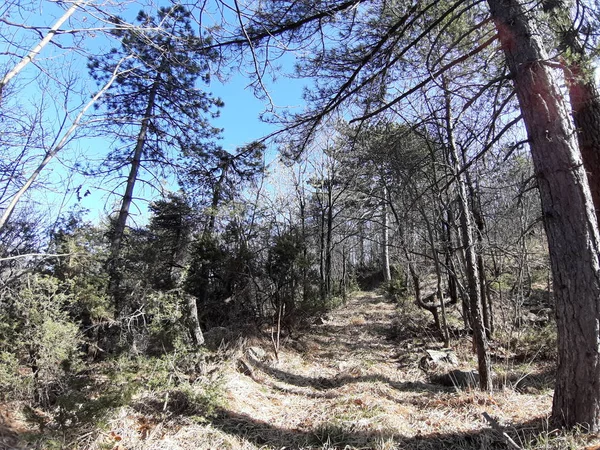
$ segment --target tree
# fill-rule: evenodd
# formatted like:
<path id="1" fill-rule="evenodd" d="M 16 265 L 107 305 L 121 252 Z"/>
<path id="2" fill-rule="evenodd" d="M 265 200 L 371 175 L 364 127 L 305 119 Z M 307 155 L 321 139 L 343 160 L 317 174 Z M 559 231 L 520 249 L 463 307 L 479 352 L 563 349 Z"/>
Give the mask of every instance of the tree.
<path id="1" fill-rule="evenodd" d="M 74 140 L 93 134 L 93 120 L 84 120 L 89 110 L 110 86 L 120 68 L 120 62 L 116 62 L 112 76 L 107 76 L 96 93 L 92 92 L 81 74 L 80 61 L 87 59 L 88 51 L 86 37 L 108 34 L 109 28 L 114 30 L 114 23 L 108 24 L 109 6 L 80 0 L 75 0 L 47 6 L 43 20 L 38 20 L 34 5 L 21 2 L 7 2 L 0 16 L 0 38 L 7 49 L 2 53 L 0 73 L 0 115 L 2 119 L 2 142 L 4 162 L 0 168 L 2 172 L 0 201 L 3 210 L 0 219 L 0 228 L 5 226 L 21 201 L 27 198 L 28 191 L 43 188 L 48 189 L 52 183 L 58 185 L 57 189 L 69 190 L 69 182 L 51 180 L 53 175 L 42 177 L 42 172 L 48 173 L 47 168 L 60 152 L 66 162 L 68 151 Z M 56 14 L 56 22 L 50 26 L 44 26 L 48 15 Z M 74 170 L 63 177 L 74 180 Z M 57 173 L 62 177 L 64 170 L 58 170 L 53 174 L 55 180 Z M 131 25 L 122 22 L 121 27 L 133 29 Z"/>
<path id="2" fill-rule="evenodd" d="M 152 167 L 165 167 L 170 163 L 168 153 L 173 147 L 184 153 L 191 148 L 200 153 L 210 150 L 210 146 L 202 143 L 214 136 L 218 130 L 210 126 L 205 115 L 211 113 L 212 108 L 223 105 L 219 100 L 196 88 L 196 83 L 199 79 L 208 83 L 208 64 L 213 55 L 202 50 L 204 39 L 195 36 L 191 28 L 189 12 L 180 6 L 159 9 L 156 18 L 141 11 L 136 20 L 144 27 L 139 30 L 119 28 L 120 18 L 113 19 L 116 25 L 115 36 L 120 39 L 121 48 L 111 50 L 106 56 L 90 58 L 89 66 L 92 76 L 102 84 L 114 71 L 115 63 L 125 55 L 136 55 L 123 63 L 123 70 L 126 74 L 117 78 L 103 104 L 110 121 L 118 124 L 117 131 L 122 132 L 121 139 L 128 143 L 133 141 L 134 147 L 122 154 L 112 154 L 110 163 L 120 167 L 129 167 L 125 190 L 111 239 L 111 289 L 118 303 L 118 260 L 136 184 L 142 168 L 148 170 Z M 121 305 L 116 306 L 119 315 Z"/>
<path id="3" fill-rule="evenodd" d="M 231 273 L 232 266 L 237 264 L 229 264 L 238 257 L 242 259 L 246 256 L 246 243 L 230 255 L 223 249 L 220 237 L 228 224 L 219 223 L 220 211 L 241 198 L 242 188 L 251 184 L 264 170 L 262 157 L 265 147 L 263 143 L 253 142 L 231 153 L 223 149 L 218 148 L 207 154 L 193 151 L 184 153 L 182 165 L 185 169 L 179 175 L 179 181 L 194 202 L 194 207 L 203 212 L 197 227 L 200 235 L 193 245 L 193 252 L 190 269 L 186 281 L 187 291 L 196 298 L 196 316 L 206 315 L 205 311 L 210 300 L 218 302 L 232 295 L 232 283 L 225 281 L 240 276 L 240 273 Z M 236 229 L 232 236 L 237 240 L 242 238 Z"/>
<path id="4" fill-rule="evenodd" d="M 479 268 L 477 261 L 470 208 L 469 207 L 465 180 L 463 175 L 455 139 L 449 92 L 445 76 L 442 75 L 442 85 L 445 90 L 444 118 L 445 122 L 446 144 L 458 186 L 458 202 L 460 206 L 462 242 L 465 248 L 467 281 L 470 301 L 469 309 L 475 347 L 477 352 L 481 389 L 491 390 L 492 386 L 491 361 L 489 353 L 483 318 L 483 310 L 480 283 Z"/>
<path id="5" fill-rule="evenodd" d="M 63 292 L 72 299 L 68 309 L 72 320 L 80 324 L 85 337 L 88 356 L 97 356 L 99 351 L 106 351 L 111 349 L 101 347 L 102 338 L 106 336 L 114 313 L 107 290 L 108 284 L 108 278 L 105 269 L 105 265 L 108 254 L 105 230 L 82 221 L 82 217 L 85 211 L 79 210 L 71 210 L 67 216 L 58 220 L 51 233 L 51 238 L 49 246 L 50 252 L 59 256 L 50 261 L 50 274 L 61 282 Z"/>
<path id="6" fill-rule="evenodd" d="M 273 36 L 285 35 L 292 42 L 311 47 L 314 56 L 305 67 L 304 74 L 319 75 L 320 82 L 309 99 L 312 107 L 297 117 L 292 126 L 301 145 L 309 141 L 325 117 L 344 106 L 354 107 L 358 122 L 395 111 L 411 95 L 424 89 L 450 69 L 464 63 L 499 39 L 510 70 L 538 177 L 550 253 L 557 307 L 559 342 L 559 365 L 552 417 L 559 423 L 568 426 L 583 422 L 595 431 L 600 425 L 600 367 L 597 343 L 600 336 L 595 324 L 599 319 L 596 306 L 600 291 L 598 252 L 598 227 L 579 148 L 573 133 L 570 115 L 547 61 L 548 56 L 531 11 L 519 0 L 487 0 L 497 33 L 493 36 L 487 24 L 486 11 L 479 3 L 461 2 L 419 2 L 410 9 L 401 4 L 385 2 L 362 9 L 358 1 L 318 3 L 307 10 L 305 3 L 292 3 L 286 8 L 278 2 L 275 10 L 266 6 L 249 20 L 260 19 L 260 30 L 256 26 L 249 35 L 247 26 L 238 44 L 250 39 L 254 47 L 261 43 L 270 44 Z M 439 42 L 446 24 L 461 16 L 467 17 L 471 25 L 451 44 L 458 55 L 435 71 L 416 68 L 412 75 L 420 75 L 418 83 L 408 80 L 395 85 L 411 51 L 427 42 Z M 496 80 L 488 78 L 481 91 L 472 94 L 465 107 L 469 109 Z M 507 123 L 485 147 L 490 148 L 507 128 Z M 435 60 L 435 52 L 428 52 L 427 60 Z M 485 68 L 475 76 L 486 76 Z M 510 104 L 510 97 L 500 104 Z M 315 32 L 323 39 L 314 39 Z M 329 44 L 318 47 L 324 40 Z"/>
<path id="7" fill-rule="evenodd" d="M 600 358 L 597 346 L 600 334 L 597 324 L 600 319 L 597 304 L 600 293 L 600 265 L 598 259 L 600 244 L 598 226 L 587 179 L 567 106 L 563 99 L 551 68 L 547 63 L 547 54 L 533 14 L 518 0 L 488 0 L 490 10 L 498 31 L 501 44 L 511 71 L 529 139 L 529 143 L 537 176 L 551 260 L 558 332 L 558 365 L 552 417 L 557 424 L 569 427 L 579 424 L 586 424 L 592 432 L 600 429 Z"/>
<path id="8" fill-rule="evenodd" d="M 398 257 L 398 261 L 402 255 L 413 280 L 416 304 L 432 313 L 434 321 L 447 347 L 450 339 L 446 319 L 446 307 L 456 302 L 456 296 L 446 300 L 442 281 L 444 269 L 440 260 L 439 236 L 445 210 L 451 208 L 441 200 L 443 196 L 438 186 L 445 179 L 438 166 L 445 167 L 445 163 L 441 158 L 444 142 L 436 143 L 426 130 L 415 126 L 381 121 L 349 128 L 353 130 L 347 136 L 349 149 L 347 158 L 353 162 L 345 166 L 358 180 L 355 189 L 360 190 L 364 197 L 359 202 L 366 205 L 370 196 L 376 204 L 384 204 L 395 220 L 395 227 L 388 223 L 386 211 L 369 219 L 381 222 L 384 230 L 381 241 L 385 250 L 386 234 L 391 234 L 389 247 L 402 249 Z M 436 290 L 432 295 L 421 296 L 420 277 L 412 253 L 427 256 L 433 263 L 436 274 Z M 410 239 L 406 236 L 415 229 L 425 230 L 421 239 Z M 418 216 L 418 224 L 411 230 L 411 214 Z"/>
<path id="9" fill-rule="evenodd" d="M 0 230 L 5 227 L 20 200 L 38 178 L 43 170 L 54 158 L 58 153 L 62 151 L 69 142 L 80 127 L 82 119 L 88 110 L 99 101 L 103 94 L 108 90 L 119 74 L 120 66 L 130 55 L 117 62 L 112 73 L 105 81 L 105 83 L 86 105 L 84 105 L 71 124 L 62 135 L 57 136 L 57 141 L 45 153 L 42 159 L 26 180 L 9 201 L 0 217 Z"/>
<path id="10" fill-rule="evenodd" d="M 560 0 L 561 1 L 543 2 L 543 8 L 548 14 L 550 29 L 556 33 L 557 41 L 557 48 L 561 54 L 561 60 L 564 74 L 567 84 L 572 114 L 583 162 L 585 166 L 598 221 L 600 220 L 600 95 L 594 79 L 594 68 L 590 57 L 586 49 L 585 41 L 590 39 L 591 29 L 598 26 L 588 17 L 592 14 L 584 13 L 579 25 L 575 24 L 571 16 L 571 11 L 576 3 L 572 1 Z"/>
<path id="11" fill-rule="evenodd" d="M 180 193 L 172 193 L 163 198 L 151 203 L 149 207 L 151 218 L 148 228 L 150 236 L 150 246 L 156 263 L 149 267 L 151 271 L 149 278 L 156 289 L 169 290 L 180 287 L 189 255 L 192 236 L 197 220 L 188 199 Z"/>
<path id="12" fill-rule="evenodd" d="M 351 161 L 348 157 L 348 149 L 343 147 L 343 140 L 337 138 L 337 142 L 328 142 L 322 152 L 318 162 L 314 163 L 315 175 L 309 182 L 312 189 L 312 196 L 310 205 L 317 228 L 319 256 L 320 291 L 322 304 L 326 304 L 331 298 L 334 293 L 334 257 L 339 245 L 346 240 L 351 233 L 348 229 L 344 230 L 344 226 L 351 222 L 350 218 L 354 211 L 353 205 L 356 201 L 356 184 L 358 171 L 352 174 L 347 165 Z"/>
<path id="13" fill-rule="evenodd" d="M 75 0 L 68 9 L 55 23 L 49 30 L 45 36 L 34 46 L 26 56 L 0 79 L 0 104 L 2 100 L 4 89 L 8 82 L 26 67 L 40 52 L 44 47 L 50 43 L 64 22 L 68 20 L 70 16 L 74 14 L 84 1 L 85 0 Z"/>
<path id="14" fill-rule="evenodd" d="M 184 300 L 184 323 L 190 334 L 194 345 L 202 345 L 204 341 L 194 297 L 184 292 L 185 275 L 189 265 L 193 233 L 197 220 L 197 216 L 194 212 L 187 198 L 181 193 L 171 193 L 164 198 L 151 203 L 149 208 L 152 215 L 148 228 L 148 252 L 145 256 L 155 264 L 149 264 L 147 278 L 152 284 L 155 289 L 167 293 L 172 293 L 175 297 Z"/>
<path id="15" fill-rule="evenodd" d="M 221 206 L 240 197 L 242 187 L 245 187 L 254 182 L 259 175 L 264 171 L 263 154 L 266 147 L 262 142 L 253 142 L 230 152 L 221 148 L 212 148 L 210 152 L 203 152 L 193 147 L 186 150 L 183 155 L 179 164 L 182 168 L 178 173 L 178 181 L 183 188 L 194 201 L 195 208 L 203 210 L 205 221 L 203 227 L 203 233 L 211 234 L 216 231 L 218 214 Z"/>

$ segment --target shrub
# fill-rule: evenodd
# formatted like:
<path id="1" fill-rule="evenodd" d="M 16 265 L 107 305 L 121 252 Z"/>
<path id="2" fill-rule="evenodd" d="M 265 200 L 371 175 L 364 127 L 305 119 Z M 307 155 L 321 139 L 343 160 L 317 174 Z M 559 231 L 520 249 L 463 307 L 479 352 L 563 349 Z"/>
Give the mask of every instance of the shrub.
<path id="1" fill-rule="evenodd" d="M 3 350 L 0 354 L 0 400 L 7 400 L 11 398 L 22 398 L 27 396 L 27 392 L 30 392 L 31 388 L 31 379 L 23 376 L 19 374 L 19 362 L 17 356 L 14 354 Z"/>
<path id="2" fill-rule="evenodd" d="M 15 288 L 10 296 L 5 296 L 0 306 L 0 322 L 5 324 L 0 330 L 0 353 L 2 357 L 0 361 L 0 373 L 4 383 L 10 382 L 16 389 L 11 390 L 15 394 L 28 384 L 27 377 L 32 378 L 35 397 L 39 403 L 48 404 L 55 396 L 57 388 L 64 376 L 77 370 L 81 366 L 80 350 L 82 341 L 78 326 L 69 316 L 68 311 L 73 299 L 63 292 L 61 284 L 56 278 L 42 275 L 31 275 L 23 278 L 20 285 Z M 19 376 L 19 366 L 27 366 L 31 371 L 29 375 L 25 372 Z"/>

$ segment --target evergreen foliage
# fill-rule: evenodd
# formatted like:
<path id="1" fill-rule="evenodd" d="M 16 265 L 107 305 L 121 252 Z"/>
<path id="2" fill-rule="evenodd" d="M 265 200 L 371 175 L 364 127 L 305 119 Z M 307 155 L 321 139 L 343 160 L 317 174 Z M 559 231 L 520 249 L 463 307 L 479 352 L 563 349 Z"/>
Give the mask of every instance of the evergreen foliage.
<path id="1" fill-rule="evenodd" d="M 155 18 L 142 10 L 135 19 L 138 26 L 132 27 L 116 16 L 112 19 L 115 27 L 113 34 L 121 45 L 100 57 L 91 57 L 88 67 L 93 78 L 100 84 L 105 83 L 120 62 L 118 75 L 109 92 L 102 100 L 101 107 L 107 112 L 109 125 L 117 128 L 117 134 L 124 143 L 135 142 L 141 121 L 148 119 L 148 136 L 145 143 L 144 156 L 149 167 L 166 166 L 173 162 L 173 149 L 183 152 L 193 151 L 199 154 L 206 154 L 214 147 L 210 141 L 219 131 L 210 125 L 209 118 L 218 114 L 215 109 L 223 106 L 223 102 L 200 88 L 198 82 L 208 84 L 210 80 L 210 64 L 217 55 L 203 49 L 210 43 L 210 38 L 195 36 L 191 23 L 191 14 L 182 6 L 160 7 Z M 127 161 L 131 152 L 131 146 L 124 154 L 114 153 L 108 159 L 114 168 Z"/>
<path id="2" fill-rule="evenodd" d="M 221 405 L 220 388 L 208 382 L 202 395 L 192 389 L 193 376 L 206 377 L 207 348 L 233 348 L 240 335 L 271 343 L 277 359 L 283 343 L 301 347 L 297 337 L 312 319 L 345 302 L 351 289 L 384 287 L 403 312 L 392 330 L 395 337 L 414 337 L 416 327 L 447 348 L 463 336 L 472 336 L 478 359 L 480 388 L 492 390 L 491 355 L 502 361 L 498 336 L 511 336 L 505 350 L 557 360 L 559 374 L 552 417 L 561 426 L 585 422 L 593 432 L 600 428 L 598 374 L 598 232 L 593 189 L 598 132 L 586 119 L 600 118 L 590 67 L 596 50 L 597 8 L 584 1 L 577 24 L 565 2 L 546 1 L 538 4 L 517 0 L 457 1 L 428 2 L 340 0 L 310 2 L 278 0 L 230 10 L 238 16 L 236 29 L 208 28 L 179 3 L 137 15 L 133 25 L 114 15 L 108 20 L 115 49 L 87 57 L 89 75 L 107 92 L 96 105 L 93 134 L 114 141 L 101 166 L 91 168 L 84 175 L 103 176 L 103 188 L 120 197 L 117 215 L 110 213 L 103 224 L 88 224 L 76 209 L 45 227 L 36 209 L 41 200 L 34 198 L 0 227 L 0 400 L 22 400 L 54 417 L 61 428 L 106 417 L 106 410 L 127 403 L 143 383 L 165 396 L 163 413 L 217 418 Z M 266 89 L 263 78 L 282 51 L 299 50 L 295 74 L 315 80 L 305 94 L 306 110 L 284 116 L 280 139 L 282 159 L 268 163 L 272 141 L 260 140 L 229 151 L 217 145 L 221 131 L 210 124 L 224 103 L 205 89 L 232 49 L 251 57 L 256 89 Z M 0 139 L 10 156 L 20 144 L 24 149 L 14 163 L 0 162 L 0 206 L 5 206 L 34 146 L 49 155 L 62 130 L 53 140 L 11 122 Z M 104 363 L 112 380 L 129 386 L 120 393 L 104 386 L 96 404 L 84 392 L 95 383 L 86 369 Z M 130 209 L 141 192 L 140 183 L 151 187 L 147 223 L 130 221 Z M 238 369 L 256 381 L 248 361 L 239 359 Z M 419 316 L 413 304 L 430 312 L 433 326 Z M 562 95 L 565 86 L 571 97 L 570 111 Z M 356 316 L 349 324 L 361 327 L 366 319 Z M 558 336 L 548 318 L 557 315 Z M 153 364 L 153 377 L 139 376 Z M 325 426 L 320 431 L 328 440 L 332 430 Z M 555 81 L 561 67 L 565 84 Z M 540 30 L 557 34 L 542 39 Z M 1 110 L 0 125 L 10 117 Z M 65 93 L 65 110 L 72 104 Z"/>

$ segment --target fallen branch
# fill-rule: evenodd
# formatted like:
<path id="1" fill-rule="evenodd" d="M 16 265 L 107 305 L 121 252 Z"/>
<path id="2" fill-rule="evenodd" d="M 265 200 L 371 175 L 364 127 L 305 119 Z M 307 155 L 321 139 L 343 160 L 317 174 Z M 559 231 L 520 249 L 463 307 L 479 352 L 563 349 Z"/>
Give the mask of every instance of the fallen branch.
<path id="1" fill-rule="evenodd" d="M 512 448 L 516 450 L 523 450 L 523 448 L 516 443 L 503 429 L 497 420 L 490 416 L 487 412 L 483 412 L 482 415 L 490 425 L 492 429 L 502 436 L 508 445 Z"/>

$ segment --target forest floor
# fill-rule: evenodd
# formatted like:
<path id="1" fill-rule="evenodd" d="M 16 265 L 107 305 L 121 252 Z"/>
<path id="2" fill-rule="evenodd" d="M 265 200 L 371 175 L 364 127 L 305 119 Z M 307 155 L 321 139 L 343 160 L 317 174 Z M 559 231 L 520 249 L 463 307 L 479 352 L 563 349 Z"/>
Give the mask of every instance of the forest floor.
<path id="1" fill-rule="evenodd" d="M 257 340 L 222 351 L 218 363 L 197 379 L 170 374 L 171 389 L 147 388 L 136 393 L 127 404 L 111 410 L 102 427 L 80 427 L 79 436 L 53 440 L 55 446 L 33 442 L 31 428 L 14 413 L 4 412 L 4 429 L 0 420 L 1 448 L 65 448 L 129 450 L 140 449 L 377 449 L 486 449 L 490 448 L 557 449 L 595 448 L 599 437 L 578 433 L 564 434 L 548 427 L 547 419 L 552 403 L 552 363 L 519 356 L 495 346 L 497 378 L 495 392 L 487 393 L 468 388 L 445 387 L 431 382 L 431 375 L 418 367 L 426 350 L 442 347 L 425 325 L 429 317 L 418 317 L 375 292 L 361 292 L 353 295 L 345 305 L 327 315 L 299 335 L 283 341 L 277 360 L 268 341 Z M 474 370 L 475 364 L 468 336 L 453 340 L 453 348 L 460 361 L 449 369 Z M 483 416 L 484 411 L 500 423 L 494 430 Z M 506 433 L 515 443 L 510 445 L 502 432 Z"/>

